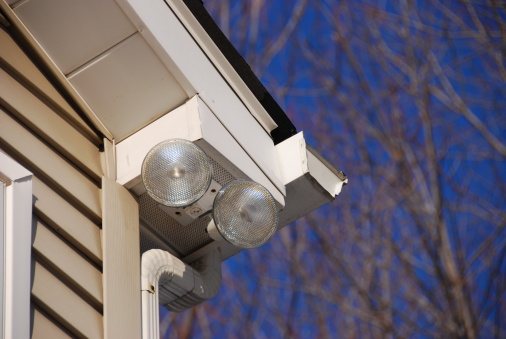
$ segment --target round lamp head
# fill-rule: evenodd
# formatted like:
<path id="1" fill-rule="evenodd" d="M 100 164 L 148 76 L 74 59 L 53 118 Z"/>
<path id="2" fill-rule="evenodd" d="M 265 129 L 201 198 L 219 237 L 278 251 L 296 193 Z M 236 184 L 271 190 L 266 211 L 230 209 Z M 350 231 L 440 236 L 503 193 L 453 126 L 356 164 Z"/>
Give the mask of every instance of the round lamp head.
<path id="1" fill-rule="evenodd" d="M 210 185 L 212 177 L 212 168 L 209 159 L 203 150 L 192 142 L 184 139 L 171 139 L 162 142 L 153 147 L 146 156 L 142 165 L 141 177 L 147 192 L 153 199 L 161 204 L 171 207 L 181 207 L 188 206 L 200 199 L 208 189 Z"/>
<path id="2" fill-rule="evenodd" d="M 234 245 L 243 248 L 254 248 L 261 245 L 271 238 L 277 229 L 278 221 L 278 214 L 274 198 L 266 188 L 259 184 L 254 182 L 243 180 L 236 180 L 225 186 L 218 192 L 214 201 L 213 212 L 213 218 L 215 225 L 222 237 Z"/>

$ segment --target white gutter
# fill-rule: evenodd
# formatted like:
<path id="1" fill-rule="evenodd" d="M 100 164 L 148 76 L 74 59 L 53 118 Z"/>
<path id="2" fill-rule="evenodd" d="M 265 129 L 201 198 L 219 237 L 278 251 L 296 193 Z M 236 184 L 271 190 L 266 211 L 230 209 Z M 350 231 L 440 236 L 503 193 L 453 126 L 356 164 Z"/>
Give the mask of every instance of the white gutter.
<path id="1" fill-rule="evenodd" d="M 221 256 L 218 248 L 192 263 L 192 266 L 186 264 L 168 252 L 157 249 L 146 251 L 142 256 L 141 269 L 142 317 L 142 339 L 159 339 L 159 305 L 163 305 L 171 311 L 180 312 L 197 305 L 215 296 L 221 286 Z"/>

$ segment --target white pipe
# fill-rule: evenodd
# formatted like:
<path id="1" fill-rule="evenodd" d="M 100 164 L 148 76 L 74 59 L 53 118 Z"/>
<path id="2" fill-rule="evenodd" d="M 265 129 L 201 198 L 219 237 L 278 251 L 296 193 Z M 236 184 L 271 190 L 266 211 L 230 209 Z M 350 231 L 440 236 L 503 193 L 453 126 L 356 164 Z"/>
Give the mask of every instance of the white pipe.
<path id="1" fill-rule="evenodd" d="M 142 315 L 142 339 L 159 339 L 159 305 L 163 305 L 171 311 L 181 312 L 213 297 L 217 294 L 221 284 L 221 257 L 219 249 L 215 249 L 190 265 L 186 264 L 168 252 L 157 249 L 146 251 L 142 256 L 141 271 Z"/>

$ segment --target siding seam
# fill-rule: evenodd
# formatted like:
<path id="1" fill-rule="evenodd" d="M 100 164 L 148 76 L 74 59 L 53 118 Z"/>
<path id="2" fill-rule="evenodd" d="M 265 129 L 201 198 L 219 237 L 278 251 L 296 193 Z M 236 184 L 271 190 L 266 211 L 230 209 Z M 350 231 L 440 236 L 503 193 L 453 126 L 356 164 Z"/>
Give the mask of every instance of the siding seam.
<path id="1" fill-rule="evenodd" d="M 24 87 L 37 98 L 63 119 L 77 131 L 98 148 L 101 146 L 101 141 L 98 135 L 92 133 L 83 128 L 70 114 L 49 96 L 38 88 L 38 87 L 22 74 L 13 67 L 2 57 L 0 57 L 0 67 L 14 79 Z"/>

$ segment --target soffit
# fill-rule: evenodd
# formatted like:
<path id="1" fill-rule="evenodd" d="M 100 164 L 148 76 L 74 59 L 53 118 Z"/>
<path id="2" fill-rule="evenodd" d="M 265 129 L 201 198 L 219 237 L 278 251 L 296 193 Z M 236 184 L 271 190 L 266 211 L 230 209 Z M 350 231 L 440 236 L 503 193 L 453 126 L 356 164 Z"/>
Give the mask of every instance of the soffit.
<path id="1" fill-rule="evenodd" d="M 161 56 L 151 41 L 137 50 L 135 59 L 130 56 L 128 48 L 114 49 L 119 45 L 123 44 L 139 33 L 146 39 L 141 27 L 131 23 L 136 14 L 128 13 L 128 6 L 124 0 L 89 0 L 85 1 L 49 0 L 4 0 L 13 10 L 31 36 L 49 57 L 50 63 L 49 68 L 62 74 L 56 75 L 63 81 L 66 88 L 78 93 L 70 93 L 96 126 L 107 137 L 121 140 L 173 109 L 195 94 L 207 90 L 188 82 L 178 70 L 165 60 L 161 63 L 151 61 Z M 194 38 L 196 43 L 212 62 L 221 75 L 243 102 L 257 121 L 273 138 L 276 144 L 295 133 L 295 128 L 280 108 L 261 84 L 248 66 L 215 24 L 203 6 L 197 1 L 171 0 L 165 2 L 177 15 L 180 22 Z M 125 73 L 138 71 L 134 77 L 118 73 L 119 66 L 109 72 L 101 72 L 96 70 L 104 70 L 106 65 L 124 65 Z M 104 100 L 112 85 L 118 86 L 119 90 L 109 95 L 110 103 Z M 153 89 L 164 93 L 163 97 L 151 92 Z M 153 1 L 146 1 L 145 6 L 153 6 Z M 140 45 L 139 39 L 131 43 Z M 148 76 L 143 76 L 144 70 Z"/>
<path id="2" fill-rule="evenodd" d="M 103 133 L 117 140 L 121 140 L 180 105 L 188 99 L 188 95 L 166 66 L 160 60 L 157 55 L 138 33 L 137 29 L 127 17 L 114 0 L 94 0 L 78 1 L 56 0 L 23 0 L 18 2 L 8 1 L 14 12 L 59 70 L 61 74 L 89 109 L 88 114 L 93 114 L 92 120 L 98 120 L 104 129 Z"/>

